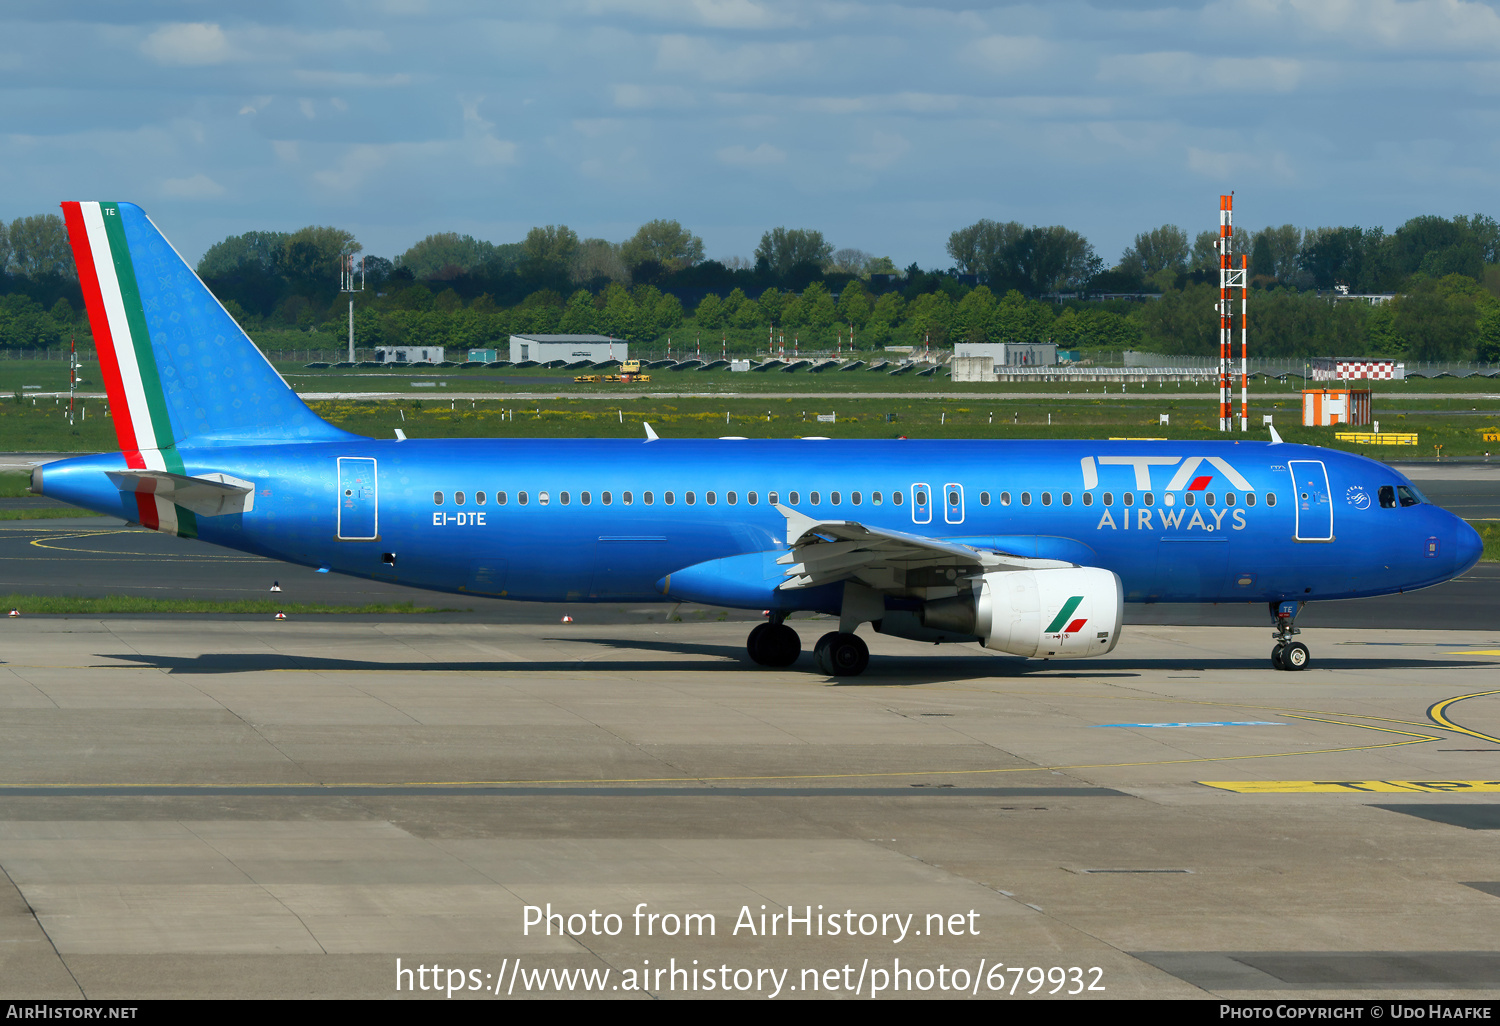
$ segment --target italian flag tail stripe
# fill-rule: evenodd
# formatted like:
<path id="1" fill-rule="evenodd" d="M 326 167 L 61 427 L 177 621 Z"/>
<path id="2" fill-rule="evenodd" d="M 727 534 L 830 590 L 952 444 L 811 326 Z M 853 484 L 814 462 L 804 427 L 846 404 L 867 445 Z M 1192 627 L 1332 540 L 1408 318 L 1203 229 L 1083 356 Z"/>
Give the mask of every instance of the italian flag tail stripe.
<path id="1" fill-rule="evenodd" d="M 1068 599 L 1056 616 L 1046 628 L 1044 633 L 1058 633 L 1064 626 L 1083 600 L 1083 596 L 1073 596 Z"/>
<path id="2" fill-rule="evenodd" d="M 132 262 L 117 204 L 108 202 L 66 202 L 62 205 L 117 436 L 128 467 L 184 473 L 184 465 L 174 446 L 175 441 Z M 194 515 L 152 495 L 136 495 L 138 519 L 144 526 L 171 533 L 197 535 Z"/>

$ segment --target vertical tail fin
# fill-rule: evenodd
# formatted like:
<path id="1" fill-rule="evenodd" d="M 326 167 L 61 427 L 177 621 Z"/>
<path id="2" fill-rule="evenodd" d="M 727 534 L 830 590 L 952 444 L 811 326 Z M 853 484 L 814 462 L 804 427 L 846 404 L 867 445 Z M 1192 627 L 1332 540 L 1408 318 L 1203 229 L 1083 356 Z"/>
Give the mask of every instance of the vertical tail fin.
<path id="1" fill-rule="evenodd" d="M 62 206 L 119 441 L 129 466 L 182 473 L 182 462 L 176 447 L 325 440 L 349 437 L 320 419 L 301 401 L 139 207 L 125 202 L 63 202 Z"/>

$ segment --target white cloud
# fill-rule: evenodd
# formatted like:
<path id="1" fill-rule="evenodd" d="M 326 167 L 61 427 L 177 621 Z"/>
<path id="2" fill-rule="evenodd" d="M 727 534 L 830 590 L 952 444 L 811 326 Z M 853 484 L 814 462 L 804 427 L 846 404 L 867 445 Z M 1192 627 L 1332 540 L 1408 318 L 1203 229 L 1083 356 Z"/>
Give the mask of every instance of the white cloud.
<path id="1" fill-rule="evenodd" d="M 794 11 L 773 11 L 767 4 L 748 0 L 591 0 L 585 7 L 592 14 L 621 13 L 652 18 L 677 24 L 692 23 L 718 29 L 762 29 L 786 27 Z"/>
<path id="2" fill-rule="evenodd" d="M 874 170 L 885 168 L 903 156 L 910 148 L 910 144 L 901 135 L 876 131 L 873 137 L 872 144 L 868 152 L 850 154 L 849 162 Z"/>
<path id="3" fill-rule="evenodd" d="M 722 48 L 703 38 L 668 34 L 659 41 L 656 69 L 676 75 L 690 75 L 705 81 L 720 82 L 745 82 L 770 78 L 789 73 L 813 73 L 821 70 L 816 60 L 817 49 L 812 42 L 758 43 Z"/>
<path id="4" fill-rule="evenodd" d="M 344 89 L 367 88 L 390 88 L 410 85 L 414 79 L 408 73 L 375 73 L 340 71 L 297 69 L 292 72 L 292 77 L 301 84 Z"/>
<path id="5" fill-rule="evenodd" d="M 1490 5 L 1472 0 L 1222 0 L 1205 11 L 1207 24 L 1242 32 L 1255 30 L 1303 45 L 1325 45 L 1332 42 L 1346 49 L 1374 48 L 1408 53 L 1493 51 L 1500 46 L 1500 14 Z"/>
<path id="6" fill-rule="evenodd" d="M 722 148 L 715 152 L 716 157 L 727 165 L 748 167 L 773 165 L 785 162 L 787 154 L 782 150 L 768 143 L 763 143 L 752 149 L 740 144 Z"/>
<path id="7" fill-rule="evenodd" d="M 965 48 L 962 54 L 969 61 L 995 71 L 1006 73 L 1034 70 L 1054 59 L 1055 46 L 1036 36 L 1018 36 L 992 35 L 974 41 Z"/>
<path id="8" fill-rule="evenodd" d="M 295 163 L 301 160 L 299 142 L 291 140 L 274 140 L 272 143 L 273 151 L 278 159 L 287 163 Z"/>
<path id="9" fill-rule="evenodd" d="M 656 108 L 684 108 L 696 105 L 696 99 L 693 93 L 683 87 L 674 85 L 661 85 L 617 84 L 612 87 L 614 106 L 623 109 L 644 110 Z"/>
<path id="10" fill-rule="evenodd" d="M 159 63 L 173 65 L 206 65 L 223 63 L 232 57 L 226 35 L 218 24 L 204 23 L 177 23 L 164 26 L 151 33 L 141 44 L 141 51 Z"/>
<path id="11" fill-rule="evenodd" d="M 1112 56 L 1100 60 L 1098 78 L 1103 83 L 1134 86 L 1171 94 L 1200 93 L 1204 91 L 1244 91 L 1252 93 L 1286 93 L 1295 90 L 1303 79 L 1305 64 L 1299 60 L 1276 57 L 1206 57 L 1196 54 L 1177 51 Z"/>
<path id="12" fill-rule="evenodd" d="M 176 199 L 211 199 L 224 195 L 226 190 L 222 185 L 202 173 L 186 178 L 175 178 L 167 179 L 162 183 L 161 192 L 163 196 Z"/>
<path id="13" fill-rule="evenodd" d="M 1242 181 L 1252 178 L 1271 178 L 1283 183 L 1295 180 L 1297 175 L 1287 154 L 1280 151 L 1260 151 L 1244 152 L 1218 151 L 1187 147 L 1187 165 L 1189 170 L 1208 178 L 1217 179 L 1223 187 L 1237 180 Z"/>

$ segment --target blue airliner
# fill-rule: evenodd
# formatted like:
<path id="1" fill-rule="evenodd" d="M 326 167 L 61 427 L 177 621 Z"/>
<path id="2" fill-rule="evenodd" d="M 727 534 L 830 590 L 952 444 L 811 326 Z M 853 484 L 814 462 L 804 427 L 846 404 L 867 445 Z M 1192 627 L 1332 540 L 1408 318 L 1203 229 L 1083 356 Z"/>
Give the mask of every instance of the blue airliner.
<path id="1" fill-rule="evenodd" d="M 1303 670 L 1310 660 L 1293 620 L 1307 601 L 1393 594 L 1447 582 L 1478 561 L 1482 540 L 1465 522 L 1431 503 L 1399 472 L 1363 457 L 1282 442 L 679 440 L 657 438 L 648 425 L 645 440 L 373 440 L 322 422 L 298 398 L 141 210 L 129 203 L 71 202 L 63 206 L 122 452 L 53 462 L 33 472 L 32 490 L 159 530 L 273 558 L 375 580 L 472 595 L 564 603 L 683 600 L 770 612 L 748 635 L 748 656 L 762 666 L 790 666 L 803 646 L 785 618 L 802 610 L 838 616 L 839 624 L 814 647 L 817 667 L 828 675 L 859 675 L 870 657 L 857 628 L 921 642 L 970 642 L 1024 657 L 1063 658 L 1108 654 L 1120 639 L 1123 602 L 1262 602 L 1270 607 L 1277 669 Z"/>

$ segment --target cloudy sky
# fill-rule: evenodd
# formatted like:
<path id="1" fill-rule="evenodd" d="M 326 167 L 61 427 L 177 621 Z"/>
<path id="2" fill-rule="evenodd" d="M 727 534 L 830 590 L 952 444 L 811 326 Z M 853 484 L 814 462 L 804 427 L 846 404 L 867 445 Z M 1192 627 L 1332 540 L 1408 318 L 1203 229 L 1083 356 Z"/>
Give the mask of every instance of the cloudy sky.
<path id="1" fill-rule="evenodd" d="M 676 218 L 703 237 L 710 257 L 750 256 L 762 232 L 778 225 L 821 229 L 832 243 L 931 267 L 947 266 L 947 234 L 980 218 L 1064 225 L 1084 233 L 1111 264 L 1137 232 L 1170 221 L 1194 232 L 1217 225 L 1218 193 L 1235 189 L 1239 223 L 1396 225 L 1418 213 L 1499 212 L 1500 15 L 1495 4 L 1462 0 L 1058 0 L 1037 4 L 975 0 L 880 4 L 855 0 L 260 0 L 255 5 L 166 0 L 6 0 L 0 21 L 0 218 L 54 210 L 61 199 L 126 199 L 141 203 L 190 260 L 228 233 L 330 223 L 353 230 L 368 252 L 393 256 L 429 232 L 455 230 L 497 242 L 516 241 L 534 224 L 567 223 L 582 235 L 622 240 L 646 219 Z"/>

